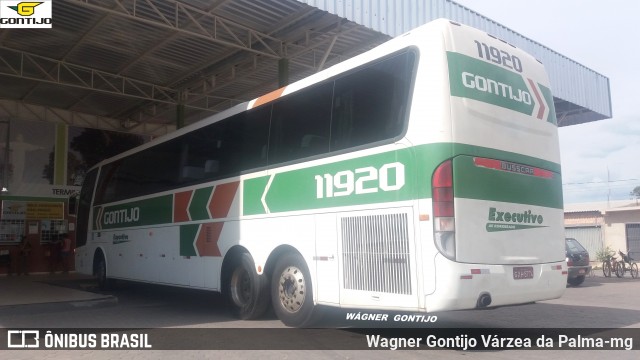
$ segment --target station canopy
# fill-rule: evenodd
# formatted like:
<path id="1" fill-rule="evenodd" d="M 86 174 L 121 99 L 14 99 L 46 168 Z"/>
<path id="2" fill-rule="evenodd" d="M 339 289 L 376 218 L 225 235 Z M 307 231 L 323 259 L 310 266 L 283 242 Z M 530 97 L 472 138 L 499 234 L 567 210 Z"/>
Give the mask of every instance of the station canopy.
<path id="1" fill-rule="evenodd" d="M 159 135 L 173 131 L 178 117 L 188 124 L 278 88 L 284 82 L 293 82 L 368 50 L 411 28 L 441 16 L 477 27 L 492 26 L 516 36 L 512 42 L 519 46 L 518 39 L 531 43 L 552 54 L 551 83 L 559 84 L 560 92 L 554 92 L 560 126 L 603 119 L 611 117 L 608 79 L 449 0 L 404 0 L 384 8 L 379 5 L 395 3 L 390 1 L 214 0 L 54 0 L 51 29 L 0 29 L 0 118 L 28 117 L 51 121 L 63 121 L 72 125 Z M 583 73 L 580 86 L 598 90 L 593 100 L 574 94 L 570 84 L 554 75 L 554 67 L 566 68 L 562 61 Z M 442 8 L 437 11 L 421 9 L 423 3 Z M 417 5 L 417 15 L 406 9 Z"/>

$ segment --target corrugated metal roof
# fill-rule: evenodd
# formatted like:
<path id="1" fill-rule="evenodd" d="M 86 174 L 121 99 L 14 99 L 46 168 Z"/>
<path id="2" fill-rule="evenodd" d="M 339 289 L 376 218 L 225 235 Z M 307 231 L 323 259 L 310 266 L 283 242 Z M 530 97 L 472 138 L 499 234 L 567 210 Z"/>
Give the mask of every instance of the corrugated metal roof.
<path id="1" fill-rule="evenodd" d="M 394 37 L 435 19 L 446 18 L 481 29 L 527 51 L 544 63 L 548 71 L 556 104 L 559 123 L 562 126 L 609 118 L 613 115 L 608 78 L 551 49 L 459 4 L 449 0 L 297 0 L 306 4 L 316 7 L 388 35 Z"/>
<path id="2" fill-rule="evenodd" d="M 74 113 L 94 115 L 108 119 L 109 127 L 120 122 L 129 131 L 162 128 L 170 129 L 176 118 L 176 104 L 185 103 L 186 124 L 275 89 L 278 85 L 278 60 L 284 58 L 289 59 L 289 81 L 295 81 L 374 47 L 395 36 L 436 18 L 446 17 L 484 29 L 533 53 L 547 63 L 556 96 L 556 107 L 565 117 L 561 125 L 610 117 L 608 79 L 474 12 L 448 0 L 191 0 L 56 0 L 53 4 L 53 27 L 49 29 L 0 29 L 0 99 L 59 109 L 65 114 Z M 6 116 L 6 107 L 0 107 L 0 116 Z"/>

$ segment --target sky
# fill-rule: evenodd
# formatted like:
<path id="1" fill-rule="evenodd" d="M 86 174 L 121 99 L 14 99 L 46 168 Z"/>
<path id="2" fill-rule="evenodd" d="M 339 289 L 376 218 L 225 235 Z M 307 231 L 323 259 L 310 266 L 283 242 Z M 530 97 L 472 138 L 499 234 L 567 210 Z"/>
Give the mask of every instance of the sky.
<path id="1" fill-rule="evenodd" d="M 519 33 L 609 78 L 613 118 L 590 123 L 559 128 L 562 165 L 563 189 L 565 204 L 622 200 L 631 200 L 630 192 L 640 184 L 640 92 L 636 89 L 640 79 L 640 31 L 637 26 L 637 19 L 640 12 L 640 0 L 617 0 L 611 1 L 589 0 L 452 0 Z"/>

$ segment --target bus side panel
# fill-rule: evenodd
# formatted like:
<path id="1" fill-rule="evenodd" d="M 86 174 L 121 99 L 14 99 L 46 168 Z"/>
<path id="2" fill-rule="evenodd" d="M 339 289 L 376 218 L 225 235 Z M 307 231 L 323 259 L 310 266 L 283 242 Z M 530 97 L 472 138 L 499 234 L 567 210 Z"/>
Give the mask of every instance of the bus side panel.
<path id="1" fill-rule="evenodd" d="M 157 260 L 156 269 L 158 276 L 158 281 L 162 283 L 181 285 L 190 285 L 190 278 L 189 273 L 185 270 L 190 259 L 180 254 L 179 231 L 179 226 L 168 227 L 156 228 L 149 230 L 149 236 L 152 240 L 156 255 Z"/>
<path id="2" fill-rule="evenodd" d="M 96 248 L 93 244 L 88 242 L 85 245 L 75 250 L 75 269 L 78 273 L 86 275 L 93 275 L 93 258 Z"/>
<path id="3" fill-rule="evenodd" d="M 108 273 L 110 277 L 115 277 L 127 279 L 147 281 L 153 282 L 158 281 L 155 263 L 155 259 L 152 246 L 146 235 L 146 230 L 122 230 L 118 231 L 104 231 L 96 233 L 96 237 L 99 241 L 106 242 L 105 247 L 108 266 Z"/>
<path id="4" fill-rule="evenodd" d="M 282 246 L 289 247 L 300 253 L 306 262 L 312 277 L 315 291 L 315 264 L 313 260 L 315 252 L 315 232 L 316 226 L 313 214 L 294 215 L 259 217 L 250 217 L 236 222 L 238 233 L 234 236 L 222 236 L 218 245 L 224 255 L 232 246 L 238 245 L 248 250 L 254 261 L 256 268 L 260 267 L 264 272 L 267 262 L 275 249 Z"/>
<path id="5" fill-rule="evenodd" d="M 315 255 L 314 259 L 316 264 L 316 276 L 317 282 L 315 288 L 318 302 L 327 305 L 338 305 L 340 302 L 340 290 L 339 271 L 339 267 L 340 261 L 339 256 L 337 239 L 338 231 L 336 215 L 333 213 L 315 215 L 316 228 Z"/>

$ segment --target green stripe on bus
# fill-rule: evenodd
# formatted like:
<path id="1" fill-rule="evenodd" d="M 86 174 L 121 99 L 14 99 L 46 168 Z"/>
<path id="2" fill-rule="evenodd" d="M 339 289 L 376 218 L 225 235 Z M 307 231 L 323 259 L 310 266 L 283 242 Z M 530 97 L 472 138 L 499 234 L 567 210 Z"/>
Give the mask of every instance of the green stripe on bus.
<path id="1" fill-rule="evenodd" d="M 410 151 L 405 149 L 375 155 L 288 172 L 275 174 L 265 200 L 270 212 L 276 212 L 324 208 L 408 200 L 415 197 L 409 190 L 416 187 L 409 181 L 415 179 L 414 168 L 410 166 L 411 160 Z M 402 164 L 403 168 L 401 175 L 394 164 Z M 403 184 L 396 184 L 400 176 L 404 177 Z"/>
<path id="2" fill-rule="evenodd" d="M 258 215 L 267 213 L 263 205 L 262 206 L 261 198 L 269 180 L 269 176 L 260 177 L 246 180 L 243 183 L 243 211 L 244 215 Z"/>
<path id="3" fill-rule="evenodd" d="M 453 162 L 454 184 L 454 196 L 461 198 L 495 201 L 539 206 L 563 209 L 562 184 L 560 174 L 553 173 L 551 178 L 540 177 L 476 166 L 472 156 L 461 156 L 455 158 Z"/>
<path id="4" fill-rule="evenodd" d="M 562 201 L 559 164 L 519 154 L 482 147 L 450 143 L 437 143 L 407 148 L 311 167 L 244 180 L 242 188 L 242 216 L 293 211 L 324 209 L 345 206 L 376 204 L 410 200 L 431 198 L 431 179 L 433 171 L 440 163 L 457 155 L 464 155 L 495 159 L 541 168 L 558 174 L 552 185 L 544 185 L 536 180 L 527 179 L 516 183 L 517 187 L 528 187 L 529 191 L 501 193 L 493 189 L 512 185 L 512 174 L 496 172 L 479 176 L 473 185 L 456 190 L 456 197 L 482 199 L 560 208 Z M 173 223 L 173 195 L 164 195 L 141 200 L 95 208 L 95 230 L 166 224 Z M 189 210 L 193 221 L 209 219 L 208 204 L 214 187 L 208 186 L 194 190 Z M 455 170 L 464 176 L 465 168 Z"/>
<path id="5" fill-rule="evenodd" d="M 539 87 L 546 102 L 549 106 L 549 113 L 547 119 L 547 121 L 555 125 L 557 125 L 557 120 L 554 104 L 553 96 L 550 88 L 544 86 L 540 84 L 538 84 Z"/>
<path id="6" fill-rule="evenodd" d="M 213 191 L 213 187 L 206 187 L 194 191 L 189 208 L 189 212 L 192 220 L 204 220 L 210 218 L 208 211 L 209 200 Z"/>
<path id="7" fill-rule="evenodd" d="M 267 176 L 244 181 L 243 192 L 243 215 L 251 215 L 306 210 L 431 198 L 431 179 L 433 170 L 442 162 L 457 155 L 466 155 L 497 159 L 537 167 L 559 173 L 560 169 L 559 164 L 519 154 L 487 148 L 460 144 L 441 143 L 425 145 L 357 158 L 334 163 L 274 174 L 272 180 Z M 478 185 L 473 190 L 455 194 L 456 196 L 477 199 L 486 199 L 496 196 L 494 200 L 551 207 L 556 207 L 562 203 L 560 176 L 552 186 L 555 190 L 547 196 L 529 196 L 523 193 L 507 197 L 484 190 L 491 184 Z M 404 185 L 398 188 L 394 182 L 397 176 L 394 164 L 402 164 L 404 173 Z M 548 192 L 537 185 L 532 191 Z M 485 181 L 490 182 L 492 177 L 488 177 Z M 501 174 L 491 174 L 500 178 Z"/>
<path id="8" fill-rule="evenodd" d="M 180 241 L 179 252 L 180 256 L 197 256 L 197 253 L 194 244 L 200 225 L 198 224 L 190 224 L 186 225 L 180 225 Z"/>
<path id="9" fill-rule="evenodd" d="M 173 195 L 163 195 L 165 196 L 154 197 L 116 205 L 107 205 L 100 211 L 94 211 L 95 216 L 94 229 L 113 229 L 140 226 L 144 226 L 168 223 L 172 223 Z"/>
<path id="10" fill-rule="evenodd" d="M 458 53 L 447 52 L 450 87 L 452 96 L 464 97 L 506 108 L 528 115 L 532 115 L 535 105 L 535 97 L 530 93 L 523 76 L 493 64 Z M 552 107 L 553 102 L 549 103 Z"/>

